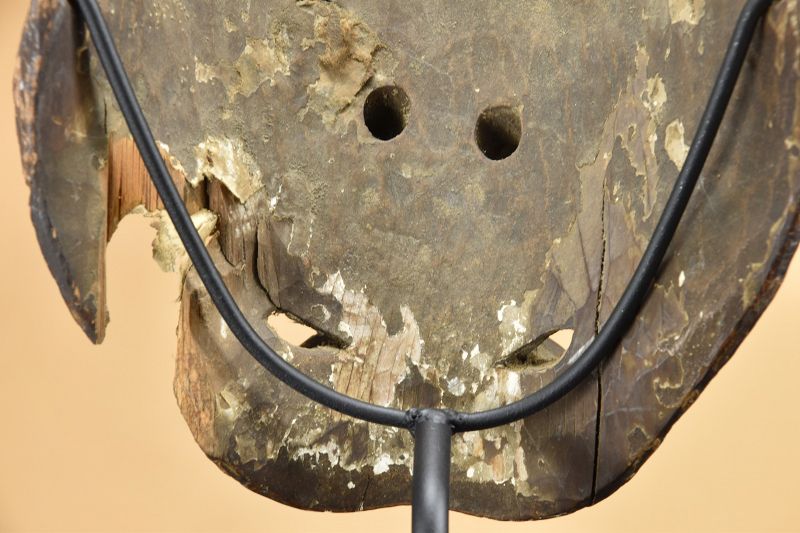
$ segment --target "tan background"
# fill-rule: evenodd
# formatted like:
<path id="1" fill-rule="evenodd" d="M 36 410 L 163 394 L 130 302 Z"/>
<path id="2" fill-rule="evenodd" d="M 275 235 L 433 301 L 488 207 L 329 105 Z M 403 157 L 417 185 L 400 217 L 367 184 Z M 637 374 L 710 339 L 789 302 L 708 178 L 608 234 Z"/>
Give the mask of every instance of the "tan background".
<path id="1" fill-rule="evenodd" d="M 28 192 L 24 185 L 17 152 L 10 82 L 27 0 L 0 0 L 0 151 L 5 167 L 0 205 L 0 243 L 4 249 L 0 272 L 0 337 L 3 349 L 0 358 L 0 531 L 244 531 L 409 532 L 409 510 L 402 508 L 350 516 L 307 513 L 290 509 L 252 494 L 218 471 L 200 452 L 179 414 L 171 389 L 178 293 L 176 278 L 162 274 L 148 256 L 152 233 L 143 220 L 126 220 L 109 248 L 109 300 L 113 320 L 105 345 L 94 348 L 72 321 L 39 252 L 27 211 Z M 800 264 L 796 260 L 784 286 L 753 334 L 633 481 L 600 505 L 567 517 L 536 524 L 506 524 L 453 515 L 453 532 L 680 531 L 800 531 L 800 445 L 800 401 L 795 393 L 800 375 Z"/>

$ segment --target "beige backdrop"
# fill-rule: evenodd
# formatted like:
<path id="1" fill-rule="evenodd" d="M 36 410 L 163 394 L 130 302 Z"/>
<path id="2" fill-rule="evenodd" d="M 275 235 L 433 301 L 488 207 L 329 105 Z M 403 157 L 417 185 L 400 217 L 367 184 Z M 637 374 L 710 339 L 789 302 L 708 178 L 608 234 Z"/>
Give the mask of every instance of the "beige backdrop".
<path id="1" fill-rule="evenodd" d="M 27 210 L 28 192 L 24 185 L 17 152 L 10 83 L 27 0 L 0 0 L 0 149 L 6 170 L 0 200 L 0 243 L 4 249 L 0 272 L 0 337 L 3 349 L 0 358 L 0 531 L 217 531 L 409 532 L 409 510 L 404 508 L 346 516 L 310 513 L 290 509 L 250 493 L 215 468 L 200 452 L 179 414 L 171 389 L 175 343 L 177 280 L 161 273 L 148 256 L 152 231 L 143 220 L 126 220 L 109 248 L 109 298 L 113 322 L 105 345 L 94 348 L 71 320 L 38 249 Z M 800 446 L 800 403 L 796 394 L 800 371 L 800 264 L 796 260 L 783 288 L 753 334 L 633 481 L 600 505 L 570 516 L 536 524 L 505 524 L 453 515 L 453 533 L 495 532 L 754 531 L 800 531 Z"/>

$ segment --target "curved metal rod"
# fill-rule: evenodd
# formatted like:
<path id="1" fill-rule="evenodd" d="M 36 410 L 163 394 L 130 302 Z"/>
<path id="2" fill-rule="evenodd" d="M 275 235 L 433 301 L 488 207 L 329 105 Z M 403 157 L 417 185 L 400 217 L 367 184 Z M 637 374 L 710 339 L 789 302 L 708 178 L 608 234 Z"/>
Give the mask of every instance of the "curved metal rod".
<path id="1" fill-rule="evenodd" d="M 748 0 L 739 18 L 725 58 L 685 163 L 649 244 L 627 288 L 598 335 L 577 361 L 546 386 L 517 402 L 491 410 L 469 414 L 448 412 L 454 432 L 474 431 L 504 425 L 534 414 L 558 401 L 588 377 L 615 349 L 636 318 L 656 278 L 661 264 L 687 206 L 715 139 L 734 90 L 751 42 L 761 19 L 775 0 Z M 244 316 L 221 277 L 193 223 L 158 149 L 96 0 L 73 0 L 87 25 L 112 89 L 153 182 L 196 270 L 223 319 L 242 345 L 257 361 L 282 382 L 312 400 L 351 417 L 382 425 L 413 429 L 420 411 L 416 409 L 406 411 L 374 405 L 342 394 L 314 380 L 281 358 L 258 334 Z"/>

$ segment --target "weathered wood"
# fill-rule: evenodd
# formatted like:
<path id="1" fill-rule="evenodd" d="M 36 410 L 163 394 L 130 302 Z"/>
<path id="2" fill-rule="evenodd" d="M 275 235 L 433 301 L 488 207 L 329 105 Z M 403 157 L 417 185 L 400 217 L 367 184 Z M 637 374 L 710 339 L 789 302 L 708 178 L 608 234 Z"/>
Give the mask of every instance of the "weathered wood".
<path id="1" fill-rule="evenodd" d="M 537 0 L 479 3 L 455 11 L 449 2 L 273 0 L 257 3 L 166 0 L 102 2 L 146 115 L 202 231 L 209 235 L 214 258 L 247 316 L 271 345 L 299 368 L 343 392 L 381 405 L 484 409 L 512 401 L 552 380 L 596 334 L 627 283 L 676 178 L 742 2 L 677 0 L 582 3 Z M 755 44 L 722 132 L 667 264 L 637 324 L 599 374 L 547 411 L 511 426 L 455 437 L 452 503 L 460 511 L 506 519 L 542 518 L 573 511 L 609 494 L 633 474 L 739 344 L 776 291 L 798 240 L 800 135 L 797 0 L 777 1 Z M 31 187 L 33 219 L 45 256 L 78 323 L 98 343 L 105 332 L 104 249 L 119 219 L 140 204 L 161 221 L 155 254 L 165 268 L 181 269 L 183 261 L 95 58 L 65 0 L 34 1 L 23 41 L 15 90 L 23 158 Z M 358 423 L 311 404 L 267 375 L 229 334 L 192 270 L 183 288 L 175 387 L 179 405 L 199 445 L 221 468 L 253 490 L 300 508 L 351 511 L 408 502 L 412 442 L 404 432 Z M 292 346 L 273 332 L 265 319 L 274 312 L 288 313 L 321 333 L 305 347 Z M 547 337 L 564 328 L 575 332 L 566 353 Z"/>

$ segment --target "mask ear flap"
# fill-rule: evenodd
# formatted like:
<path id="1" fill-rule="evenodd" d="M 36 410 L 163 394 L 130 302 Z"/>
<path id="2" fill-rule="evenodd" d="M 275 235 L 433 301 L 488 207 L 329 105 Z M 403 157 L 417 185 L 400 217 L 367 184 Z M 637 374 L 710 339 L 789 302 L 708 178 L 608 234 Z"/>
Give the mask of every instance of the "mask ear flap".
<path id="1" fill-rule="evenodd" d="M 75 320 L 94 343 L 102 343 L 108 321 L 105 290 L 105 250 L 108 232 L 108 190 L 105 165 L 109 148 L 104 130 L 104 111 L 95 101 L 89 71 L 87 36 L 67 0 L 55 2 L 32 2 L 20 49 L 14 87 L 18 131 L 25 175 L 31 190 L 30 205 L 32 218 L 43 255 Z"/>
<path id="2" fill-rule="evenodd" d="M 42 252 L 74 318 L 93 343 L 102 343 L 109 318 L 106 302 L 105 255 L 107 244 L 122 218 L 138 207 L 151 213 L 163 207 L 133 141 L 127 132 L 116 136 L 107 131 L 108 115 L 116 110 L 106 107 L 91 75 L 90 57 L 93 50 L 88 35 L 73 9 L 66 0 L 55 2 L 33 1 L 24 31 L 14 83 L 18 133 L 25 175 L 31 190 L 31 215 Z M 162 154 L 190 212 L 195 213 L 203 209 L 206 193 L 205 183 L 192 187 L 186 180 L 185 171 L 173 164 L 167 149 L 162 147 Z"/>

